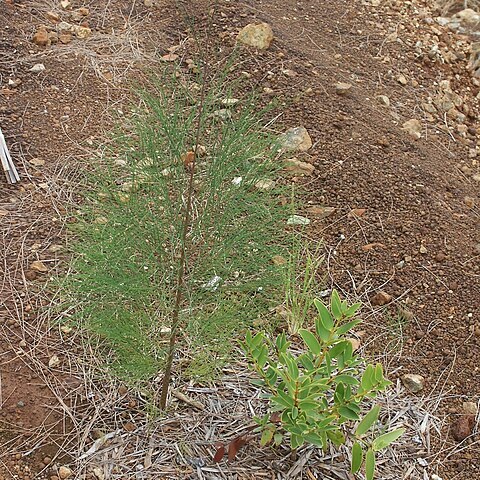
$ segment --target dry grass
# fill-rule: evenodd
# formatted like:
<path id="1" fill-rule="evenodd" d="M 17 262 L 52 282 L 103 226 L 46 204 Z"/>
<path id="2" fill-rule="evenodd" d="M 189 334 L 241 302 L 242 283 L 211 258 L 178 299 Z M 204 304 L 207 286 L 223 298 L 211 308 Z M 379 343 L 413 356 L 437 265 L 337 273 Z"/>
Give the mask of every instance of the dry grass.
<path id="1" fill-rule="evenodd" d="M 442 16 L 447 16 L 452 15 L 464 9 L 469 8 L 478 11 L 480 10 L 480 0 L 436 0 L 435 5 L 436 9 L 440 12 Z"/>
<path id="2" fill-rule="evenodd" d="M 166 478 L 171 479 L 189 478 L 193 475 L 203 479 L 298 478 L 324 478 L 330 480 L 349 479 L 349 448 L 333 449 L 324 454 L 318 448 L 310 447 L 301 448 L 295 459 L 286 448 L 272 449 L 259 447 L 258 438 L 253 438 L 232 463 L 213 464 L 216 442 L 225 443 L 248 431 L 252 417 L 263 413 L 265 405 L 258 392 L 250 383 L 250 374 L 240 362 L 225 370 L 223 379 L 210 386 L 180 384 L 175 386 L 190 399 L 203 405 L 203 409 L 193 408 L 181 401 L 172 398 L 167 417 L 147 418 L 144 413 L 151 407 L 148 400 L 132 393 L 121 393 L 113 386 L 95 380 L 94 367 L 77 370 L 76 376 L 84 376 L 84 386 L 69 396 L 78 396 L 73 407 L 67 407 L 65 401 L 62 408 L 65 416 L 75 422 L 71 441 L 62 448 L 75 459 L 72 465 L 77 475 L 99 469 L 103 472 L 105 478 L 117 479 L 132 478 L 140 473 L 142 479 Z M 438 434 L 441 422 L 431 413 L 438 398 L 423 399 L 415 401 L 405 395 L 401 386 L 397 385 L 387 396 L 379 399 L 383 406 L 383 421 L 393 428 L 406 426 L 407 432 L 396 445 L 381 456 L 378 463 L 379 479 L 391 480 L 400 478 L 423 479 L 425 467 L 432 457 L 431 434 Z M 79 400 L 81 390 L 95 401 Z M 124 427 L 128 422 L 136 427 L 134 432 L 127 432 Z M 105 435 L 94 441 L 95 433 L 98 429 Z"/>

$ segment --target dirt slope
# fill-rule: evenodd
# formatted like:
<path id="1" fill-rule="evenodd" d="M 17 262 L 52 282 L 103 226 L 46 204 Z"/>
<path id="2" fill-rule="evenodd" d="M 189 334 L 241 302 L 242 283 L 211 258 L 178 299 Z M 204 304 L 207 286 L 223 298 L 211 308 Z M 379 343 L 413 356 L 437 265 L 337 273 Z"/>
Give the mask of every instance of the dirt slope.
<path id="1" fill-rule="evenodd" d="M 240 27 L 255 20 L 271 23 L 276 39 L 268 51 L 242 54 L 242 69 L 252 76 L 252 83 L 265 90 L 264 102 L 275 96 L 287 104 L 276 128 L 305 125 L 315 145 L 302 159 L 316 165 L 315 175 L 301 179 L 311 204 L 336 208 L 327 219 L 313 218 L 311 234 L 325 244 L 327 283 L 371 305 L 364 342 L 372 354 L 383 357 L 393 374 L 420 373 L 426 378 L 425 395 L 438 400 L 438 410 L 431 413 L 446 417 L 441 444 L 436 445 L 429 470 L 450 479 L 480 479 L 478 438 L 467 439 L 459 448 L 448 433 L 451 423 L 459 417 L 462 401 L 479 402 L 480 390 L 479 351 L 480 251 L 478 182 L 462 166 L 478 172 L 478 164 L 467 154 L 476 144 L 477 87 L 461 65 L 441 66 L 417 61 L 414 54 L 415 36 L 399 11 L 375 8 L 357 1 L 273 0 L 240 2 L 220 0 L 212 32 L 228 52 Z M 90 148 L 121 107 L 126 92 L 125 79 L 136 75 L 128 62 L 133 54 L 145 63 L 157 48 L 162 54 L 186 35 L 179 28 L 186 11 L 202 20 L 211 5 L 204 2 L 159 3 L 151 10 L 137 1 L 90 2 L 89 26 L 95 31 L 114 36 L 117 47 L 110 50 L 102 43 L 37 47 L 29 41 L 39 25 L 48 22 L 47 10 L 30 1 L 0 3 L 0 24 L 8 25 L 0 37 L 0 122 L 24 179 L 20 186 L 0 185 L 0 227 L 3 244 L 0 318 L 2 365 L 2 422 L 15 426 L 4 432 L 4 451 L 12 448 L 7 441 L 20 431 L 33 432 L 34 443 L 51 430 L 60 435 L 67 426 L 56 395 L 71 402 L 82 378 L 46 367 L 53 354 L 61 356 L 68 342 L 58 329 L 49 330 L 40 312 L 50 301 L 45 285 L 50 273 L 31 273 L 31 261 L 42 260 L 51 274 L 61 268 L 61 254 L 51 246 L 64 243 L 64 203 L 69 202 L 66 179 L 77 174 L 68 165 L 88 160 Z M 463 139 L 426 121 L 420 105 L 436 89 L 434 82 L 452 77 L 457 68 L 460 76 L 453 80 L 471 91 L 468 133 Z M 50 473 L 43 459 L 55 452 L 48 446 L 32 460 L 8 456 L 3 478 L 13 478 L 20 470 L 24 478 L 43 478 L 28 471 Z M 415 140 L 400 128 L 405 120 L 414 118 L 422 121 L 422 139 Z M 371 299 L 381 289 L 393 297 L 386 307 L 372 306 Z M 386 41 L 389 25 L 396 25 L 403 43 Z M 338 96 L 334 84 L 340 81 L 353 84 L 348 95 Z M 40 75 L 28 71 L 37 62 L 45 63 L 46 71 Z M 133 32 L 142 47 L 132 52 L 130 37 Z M 391 106 L 380 105 L 377 95 L 388 95 Z M 8 78 L 23 80 L 19 87 L 8 87 Z M 352 209 L 367 209 L 361 216 L 348 215 Z M 402 73 L 409 80 L 404 86 L 396 80 Z M 31 449 L 22 441 L 15 452 Z M 45 165 L 31 164 L 32 159 L 45 160 Z"/>
<path id="2" fill-rule="evenodd" d="M 422 140 L 415 140 L 400 128 L 404 121 L 422 117 L 419 104 L 434 92 L 434 82 L 450 78 L 448 69 L 432 68 L 413 60 L 413 51 L 407 45 L 385 44 L 386 31 L 378 26 L 387 15 L 380 9 L 363 7 L 356 2 L 283 2 L 263 1 L 250 4 L 252 14 L 258 19 L 271 23 L 278 38 L 268 68 L 276 74 L 272 80 L 264 80 L 262 84 L 291 97 L 311 87 L 316 94 L 304 97 L 286 112 L 281 122 L 305 125 L 316 142 L 307 159 L 317 167 L 317 175 L 305 184 L 311 203 L 335 208 L 335 214 L 314 224 L 319 241 L 324 240 L 330 285 L 361 298 L 368 304 L 377 291 L 383 290 L 393 297 L 388 307 L 373 307 L 367 341 L 373 341 L 372 350 L 390 359 L 392 369 L 398 367 L 397 374 L 420 373 L 426 378 L 425 396 L 439 397 L 439 414 L 450 413 L 450 421 L 456 421 L 463 401 L 478 402 L 480 391 L 480 373 L 478 362 L 480 286 L 479 267 L 480 238 L 478 200 L 479 184 L 460 169 L 461 165 L 476 165 L 468 156 L 468 148 L 476 145 L 476 114 L 467 120 L 472 134 L 467 142 L 455 140 L 424 121 Z M 480 478 L 478 450 L 474 444 L 460 455 L 452 455 L 438 466 L 447 478 Z M 336 95 L 334 84 L 339 81 L 352 83 L 352 92 L 346 96 Z M 467 74 L 462 77 L 463 87 L 478 91 Z M 456 448 L 448 436 L 448 423 L 443 432 L 446 448 Z M 389 109 L 379 103 L 377 95 L 387 95 L 391 103 Z M 402 72 L 411 80 L 403 87 L 396 79 Z M 367 209 L 360 218 L 350 214 L 352 209 Z M 479 106 L 472 93 L 469 101 L 472 111 Z M 281 72 L 289 69 L 297 73 L 293 78 Z M 406 311 L 406 320 L 399 318 L 399 311 Z M 403 17 L 389 14 L 400 23 Z"/>

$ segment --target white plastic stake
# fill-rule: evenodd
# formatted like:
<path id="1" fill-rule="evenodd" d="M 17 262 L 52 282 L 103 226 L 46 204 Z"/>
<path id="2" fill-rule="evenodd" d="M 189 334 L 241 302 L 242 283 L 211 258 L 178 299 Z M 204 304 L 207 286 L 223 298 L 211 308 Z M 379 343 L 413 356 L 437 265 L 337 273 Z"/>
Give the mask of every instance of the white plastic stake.
<path id="1" fill-rule="evenodd" d="M 20 178 L 11 157 L 8 149 L 6 143 L 4 136 L 0 127 L 0 158 L 2 165 L 4 171 L 8 182 L 12 184 L 18 182 Z"/>

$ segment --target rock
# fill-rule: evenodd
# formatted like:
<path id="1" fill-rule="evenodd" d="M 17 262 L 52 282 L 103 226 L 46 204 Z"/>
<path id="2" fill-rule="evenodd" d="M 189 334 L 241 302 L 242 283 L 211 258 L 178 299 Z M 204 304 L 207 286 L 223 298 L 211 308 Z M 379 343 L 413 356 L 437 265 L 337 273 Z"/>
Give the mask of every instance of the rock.
<path id="1" fill-rule="evenodd" d="M 467 8 L 457 13 L 453 16 L 453 20 L 457 20 L 465 26 L 473 27 L 477 26 L 480 22 L 480 14 L 473 9 Z"/>
<path id="2" fill-rule="evenodd" d="M 293 215 L 289 217 L 287 221 L 287 225 L 301 225 L 305 226 L 310 224 L 310 220 L 308 218 L 298 215 Z"/>
<path id="3" fill-rule="evenodd" d="M 61 480 L 65 480 L 69 478 L 73 475 L 73 473 L 71 469 L 65 466 L 61 466 L 58 471 L 58 475 Z"/>
<path id="4" fill-rule="evenodd" d="M 287 260 L 282 256 L 280 255 L 276 255 L 272 257 L 272 263 L 276 266 L 281 266 L 287 264 Z"/>
<path id="5" fill-rule="evenodd" d="M 30 265 L 30 269 L 37 272 L 43 273 L 48 272 L 48 267 L 41 261 L 33 261 Z"/>
<path id="6" fill-rule="evenodd" d="M 30 281 L 32 281 L 36 279 L 38 275 L 37 276 L 37 272 L 32 270 L 27 270 L 29 271 L 25 272 L 25 278 Z"/>
<path id="7" fill-rule="evenodd" d="M 104 480 L 105 478 L 104 474 L 102 469 L 98 467 L 96 467 L 93 469 L 93 473 L 97 480 Z"/>
<path id="8" fill-rule="evenodd" d="M 53 31 L 48 33 L 49 40 L 51 44 L 57 44 L 59 40 L 59 37 L 57 33 Z"/>
<path id="9" fill-rule="evenodd" d="M 476 416 L 478 411 L 478 407 L 476 403 L 474 402 L 463 402 L 462 407 L 462 409 L 465 414 L 472 415 Z"/>
<path id="10" fill-rule="evenodd" d="M 128 392 L 128 388 L 126 386 L 122 385 L 120 387 L 119 385 L 118 391 L 119 395 L 123 396 L 127 394 Z"/>
<path id="11" fill-rule="evenodd" d="M 235 98 L 226 98 L 222 100 L 222 104 L 226 106 L 232 106 L 238 103 L 239 101 L 239 99 Z"/>
<path id="12" fill-rule="evenodd" d="M 166 54 L 161 57 L 162 60 L 168 62 L 173 62 L 175 61 L 180 57 L 176 54 L 171 52 L 167 54 Z"/>
<path id="13" fill-rule="evenodd" d="M 421 137 L 422 125 L 420 121 L 416 119 L 412 119 L 403 123 L 402 129 L 408 133 L 411 136 L 416 139 L 420 139 Z"/>
<path id="14" fill-rule="evenodd" d="M 144 0 L 144 6 L 148 8 L 153 7 L 154 3 L 153 0 Z"/>
<path id="15" fill-rule="evenodd" d="M 376 248 L 380 248 L 383 249 L 387 247 L 383 244 L 379 242 L 374 242 L 362 246 L 362 250 L 367 252 L 372 250 Z"/>
<path id="16" fill-rule="evenodd" d="M 400 84 L 405 85 L 409 82 L 408 81 L 406 77 L 402 74 L 401 74 L 397 76 L 397 80 Z"/>
<path id="17" fill-rule="evenodd" d="M 318 216 L 322 219 L 326 218 L 330 216 L 335 212 L 335 208 L 333 207 L 312 206 L 306 209 L 308 213 L 313 215 Z"/>
<path id="18" fill-rule="evenodd" d="M 121 191 L 126 193 L 130 193 L 138 191 L 140 187 L 140 184 L 136 181 L 125 181 L 120 187 Z"/>
<path id="19" fill-rule="evenodd" d="M 390 100 L 388 96 L 384 95 L 380 95 L 377 97 L 380 104 L 385 106 L 388 107 L 390 106 Z"/>
<path id="20" fill-rule="evenodd" d="M 32 42 L 39 46 L 46 46 L 50 44 L 48 33 L 47 29 L 44 27 L 40 27 L 36 32 L 32 38 Z"/>
<path id="21" fill-rule="evenodd" d="M 270 179 L 264 179 L 257 182 L 256 181 L 255 188 L 258 190 L 264 191 L 268 191 L 272 190 L 275 186 L 276 182 Z"/>
<path id="22" fill-rule="evenodd" d="M 350 83 L 339 82 L 335 84 L 335 90 L 337 94 L 337 95 L 344 96 L 348 94 L 351 90 L 352 86 Z"/>
<path id="23" fill-rule="evenodd" d="M 126 422 L 123 426 L 124 429 L 128 432 L 132 432 L 136 430 L 136 427 L 134 423 L 130 422 Z"/>
<path id="24" fill-rule="evenodd" d="M 53 355 L 49 360 L 48 366 L 51 368 L 54 368 L 60 365 L 62 363 L 57 355 Z M 69 477 L 64 477 L 67 478 Z"/>
<path id="25" fill-rule="evenodd" d="M 74 25 L 73 32 L 77 38 L 81 39 L 85 39 L 91 36 L 92 32 L 92 30 L 88 27 Z"/>
<path id="26" fill-rule="evenodd" d="M 361 344 L 359 339 L 354 338 L 348 338 L 347 340 L 352 344 L 352 348 L 354 352 L 358 350 L 359 349 Z"/>
<path id="27" fill-rule="evenodd" d="M 292 158 L 285 161 L 286 166 L 285 167 L 285 171 L 289 172 L 296 175 L 305 175 L 309 176 L 313 174 L 315 170 L 315 168 L 312 164 L 305 162 L 300 161 L 296 158 Z"/>
<path id="28" fill-rule="evenodd" d="M 404 374 L 401 378 L 403 384 L 410 392 L 415 393 L 420 392 L 424 387 L 424 377 L 420 375 L 416 374 Z"/>
<path id="29" fill-rule="evenodd" d="M 420 254 L 424 254 L 423 255 L 428 253 L 428 252 L 427 248 L 423 245 L 421 245 L 419 249 Z"/>
<path id="30" fill-rule="evenodd" d="M 59 33 L 66 32 L 73 32 L 74 26 L 70 23 L 63 21 L 57 25 L 57 30 Z"/>
<path id="31" fill-rule="evenodd" d="M 61 0 L 60 4 L 63 9 L 69 9 L 71 7 L 71 3 L 70 0 Z"/>
<path id="32" fill-rule="evenodd" d="M 452 436 L 455 440 L 460 442 L 464 440 L 472 434 L 475 423 L 475 415 L 461 415 L 453 422 L 451 430 Z"/>
<path id="33" fill-rule="evenodd" d="M 366 213 L 367 209 L 365 208 L 355 208 L 351 210 L 350 211 L 347 216 L 348 217 L 350 218 L 361 217 Z"/>
<path id="34" fill-rule="evenodd" d="M 37 158 L 32 158 L 34 159 L 29 160 L 29 163 L 34 166 L 43 166 L 45 164 L 45 160 Z"/>
<path id="35" fill-rule="evenodd" d="M 391 301 L 393 297 L 389 294 L 383 291 L 378 291 L 371 299 L 371 304 L 374 306 L 383 306 L 391 302 Z"/>
<path id="36" fill-rule="evenodd" d="M 309 134 L 305 127 L 300 126 L 288 129 L 285 133 L 280 136 L 280 143 L 283 150 L 288 151 L 299 151 L 304 152 L 309 150 L 312 146 L 312 141 Z"/>
<path id="37" fill-rule="evenodd" d="M 39 73 L 45 70 L 45 68 L 44 64 L 39 63 L 37 64 L 36 64 L 31 68 L 28 70 L 34 73 Z"/>
<path id="38" fill-rule="evenodd" d="M 57 23 L 60 19 L 60 16 L 54 12 L 52 11 L 48 11 L 46 14 L 47 18 L 53 22 Z"/>
<path id="39" fill-rule="evenodd" d="M 254 47 L 261 50 L 268 49 L 274 37 L 273 32 L 269 24 L 265 23 L 259 24 L 249 24 L 244 27 L 239 33 L 237 37 L 238 42 L 248 46 Z"/>
<path id="40" fill-rule="evenodd" d="M 230 110 L 226 109 L 218 109 L 220 110 L 216 110 L 213 114 L 215 116 L 222 119 L 222 120 L 226 121 L 232 118 L 232 114 Z"/>
<path id="41" fill-rule="evenodd" d="M 69 32 L 64 32 L 60 34 L 58 38 L 59 38 L 60 43 L 65 44 L 67 44 L 71 42 L 72 40 L 72 34 Z"/>
<path id="42" fill-rule="evenodd" d="M 465 196 L 464 199 L 464 204 L 469 208 L 473 208 L 475 205 L 475 200 L 474 198 L 469 196 Z"/>
<path id="43" fill-rule="evenodd" d="M 22 84 L 22 80 L 20 78 L 14 79 L 10 78 L 8 81 L 9 88 L 10 87 L 17 88 L 18 86 Z"/>
<path id="44" fill-rule="evenodd" d="M 86 7 L 79 7 L 75 12 L 82 17 L 88 16 L 89 14 L 89 9 Z"/>

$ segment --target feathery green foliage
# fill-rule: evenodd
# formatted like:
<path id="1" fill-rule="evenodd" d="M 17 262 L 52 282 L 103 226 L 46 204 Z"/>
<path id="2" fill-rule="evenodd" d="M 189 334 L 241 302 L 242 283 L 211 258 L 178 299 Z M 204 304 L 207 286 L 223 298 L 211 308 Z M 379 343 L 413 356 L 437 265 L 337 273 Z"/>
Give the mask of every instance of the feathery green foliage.
<path id="1" fill-rule="evenodd" d="M 146 381 L 160 370 L 163 362 L 174 301 L 185 209 L 189 164 L 194 148 L 197 124 L 200 131 L 195 170 L 191 225 L 188 230 L 186 268 L 180 317 L 183 327 L 179 341 L 190 348 L 185 357 L 191 359 L 190 375 L 210 377 L 226 358 L 235 334 L 266 311 L 281 279 L 281 274 L 271 262 L 272 255 L 280 253 L 286 215 L 278 199 L 278 189 L 259 189 L 257 183 L 273 178 L 279 166 L 275 141 L 265 133 L 262 122 L 266 112 L 255 112 L 255 101 L 247 97 L 234 104 L 224 73 L 192 82 L 168 70 L 139 95 L 140 102 L 128 119 L 127 126 L 108 156 L 98 163 L 90 181 L 92 188 L 86 193 L 87 201 L 76 223 L 73 272 L 65 283 L 79 320 L 86 328 L 101 338 L 113 355 L 111 366 L 127 380 Z M 209 86 L 201 107 L 199 94 L 201 82 L 208 82 Z"/>

